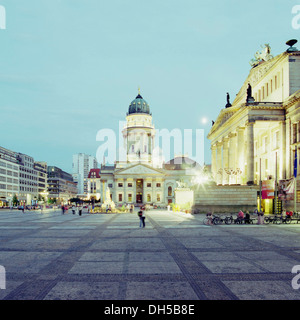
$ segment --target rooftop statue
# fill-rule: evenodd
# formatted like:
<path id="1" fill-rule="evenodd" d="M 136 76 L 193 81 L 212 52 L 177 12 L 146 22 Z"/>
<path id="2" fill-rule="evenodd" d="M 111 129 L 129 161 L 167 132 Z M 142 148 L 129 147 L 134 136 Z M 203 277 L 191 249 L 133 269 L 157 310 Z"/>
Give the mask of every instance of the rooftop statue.
<path id="1" fill-rule="evenodd" d="M 252 96 L 252 88 L 250 84 L 251 83 L 248 83 L 247 94 L 246 103 L 251 103 L 255 102 L 254 98 Z"/>
<path id="2" fill-rule="evenodd" d="M 266 61 L 268 61 L 274 57 L 271 54 L 271 48 L 269 44 L 266 44 L 263 46 L 260 47 L 263 49 L 261 52 L 259 51 L 256 52 L 253 59 L 250 61 L 250 65 L 253 67 L 255 67 L 260 64 Z"/>
<path id="3" fill-rule="evenodd" d="M 227 93 L 227 103 L 225 107 L 227 108 L 232 106 L 230 102 L 230 96 L 228 92 Z"/>

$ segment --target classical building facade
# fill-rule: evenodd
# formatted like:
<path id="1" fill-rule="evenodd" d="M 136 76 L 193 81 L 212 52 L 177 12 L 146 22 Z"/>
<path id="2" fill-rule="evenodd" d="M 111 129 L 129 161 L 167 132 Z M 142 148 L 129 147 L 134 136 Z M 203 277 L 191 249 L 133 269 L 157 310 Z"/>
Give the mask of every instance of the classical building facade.
<path id="1" fill-rule="evenodd" d="M 274 179 L 283 180 L 292 178 L 294 171 L 294 155 L 296 150 L 299 160 L 300 134 L 300 51 L 293 47 L 275 57 L 270 56 L 269 46 L 265 46 L 267 50 L 252 62 L 252 68 L 245 82 L 231 105 L 229 99 L 214 123 L 208 135 L 211 141 L 212 161 L 212 174 L 217 185 L 232 185 L 236 184 L 247 185 L 259 184 L 260 180 Z"/>
<path id="2" fill-rule="evenodd" d="M 195 174 L 195 170 L 199 169 L 201 165 L 187 157 L 182 156 L 178 156 L 166 163 L 158 163 L 155 154 L 155 128 L 153 123 L 149 105 L 140 94 L 130 103 L 126 118 L 126 124 L 122 132 L 124 141 L 124 145 L 126 152 L 126 160 L 122 161 L 116 161 L 114 165 L 110 165 L 102 164 L 99 171 L 92 169 L 89 174 L 88 183 L 88 198 L 104 201 L 108 187 L 110 191 L 111 198 L 117 205 L 128 204 L 150 204 L 162 206 L 175 202 L 175 190 L 180 182 L 183 185 L 189 185 Z"/>

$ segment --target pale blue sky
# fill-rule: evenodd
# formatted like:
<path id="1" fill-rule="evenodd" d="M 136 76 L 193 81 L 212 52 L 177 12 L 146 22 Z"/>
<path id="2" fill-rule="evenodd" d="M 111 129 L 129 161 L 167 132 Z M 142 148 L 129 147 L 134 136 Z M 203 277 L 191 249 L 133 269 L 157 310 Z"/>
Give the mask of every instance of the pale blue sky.
<path id="1" fill-rule="evenodd" d="M 250 68 L 249 62 L 262 44 L 269 43 L 275 56 L 286 50 L 285 41 L 294 38 L 300 40 L 300 31 L 292 28 L 292 7 L 299 3 L 295 0 L 218 0 L 212 1 L 190 0 L 109 0 L 0 0 L 0 5 L 6 6 L 7 22 L 6 30 L 0 30 L 0 145 L 9 149 L 29 154 L 37 160 L 44 161 L 70 172 L 72 164 L 72 154 L 81 152 L 95 155 L 100 143 L 95 140 L 99 129 L 110 128 L 118 131 L 118 121 L 124 121 L 129 104 L 135 98 L 140 85 L 142 97 L 149 103 L 156 128 L 205 129 L 205 138 L 214 119 L 226 103 L 226 92 L 230 93 L 232 102 L 249 72 Z M 205 162 L 210 163 L 210 142 L 205 139 Z M 201 122 L 202 117 L 208 117 L 209 121 L 205 126 Z"/>

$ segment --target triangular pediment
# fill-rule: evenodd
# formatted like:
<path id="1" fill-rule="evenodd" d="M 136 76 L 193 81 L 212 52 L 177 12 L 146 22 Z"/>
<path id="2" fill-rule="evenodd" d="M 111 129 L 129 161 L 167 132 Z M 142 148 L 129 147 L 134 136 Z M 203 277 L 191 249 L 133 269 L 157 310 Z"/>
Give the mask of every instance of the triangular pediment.
<path id="1" fill-rule="evenodd" d="M 161 170 L 154 168 L 151 167 L 147 165 L 141 164 L 136 164 L 127 168 L 121 169 L 115 172 L 115 175 L 164 175 L 165 173 Z"/>
<path id="2" fill-rule="evenodd" d="M 232 107 L 225 109 L 221 110 L 221 111 L 211 129 L 209 135 L 217 130 L 221 127 L 222 127 L 225 122 L 226 122 L 240 110 L 240 107 Z"/>

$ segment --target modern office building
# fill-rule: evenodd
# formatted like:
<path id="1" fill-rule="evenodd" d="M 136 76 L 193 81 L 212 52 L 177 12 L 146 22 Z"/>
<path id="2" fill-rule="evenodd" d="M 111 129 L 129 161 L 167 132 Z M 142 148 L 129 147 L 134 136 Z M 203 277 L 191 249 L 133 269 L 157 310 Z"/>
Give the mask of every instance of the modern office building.
<path id="1" fill-rule="evenodd" d="M 79 195 L 86 195 L 88 192 L 88 175 L 91 169 L 95 169 L 99 166 L 98 165 L 96 158 L 92 156 L 83 153 L 73 154 L 72 175 L 74 180 L 77 184 L 78 192 Z"/>
<path id="2" fill-rule="evenodd" d="M 14 195 L 19 197 L 19 163 L 20 159 L 18 157 L 16 153 L 10 150 L 0 147 L 0 207 L 5 206 L 11 206 Z"/>
<path id="3" fill-rule="evenodd" d="M 47 201 L 47 195 L 48 197 L 47 190 L 47 163 L 45 162 L 34 162 L 34 168 L 37 172 L 38 179 L 37 184 L 38 182 L 38 188 L 39 198 L 41 201 L 43 198 L 46 203 Z"/>
<path id="4" fill-rule="evenodd" d="M 67 203 L 69 199 L 73 198 L 77 196 L 77 184 L 73 180 L 72 175 L 55 166 L 47 166 L 48 182 L 48 199 L 52 200 L 58 204 Z"/>
<path id="5" fill-rule="evenodd" d="M 34 167 L 34 158 L 28 155 L 20 153 L 16 153 L 19 160 L 19 200 L 20 204 L 25 205 L 34 205 L 38 203 L 38 198 L 39 194 L 38 187 L 38 173 Z"/>

